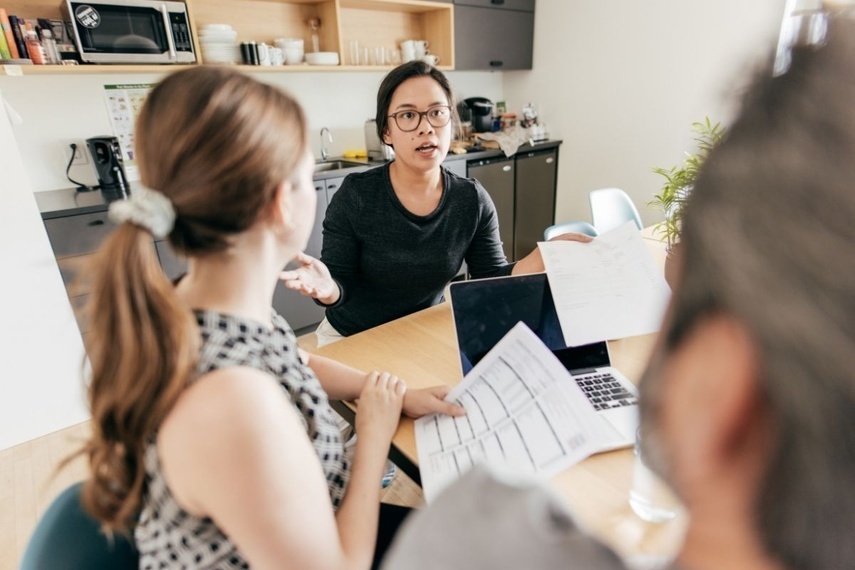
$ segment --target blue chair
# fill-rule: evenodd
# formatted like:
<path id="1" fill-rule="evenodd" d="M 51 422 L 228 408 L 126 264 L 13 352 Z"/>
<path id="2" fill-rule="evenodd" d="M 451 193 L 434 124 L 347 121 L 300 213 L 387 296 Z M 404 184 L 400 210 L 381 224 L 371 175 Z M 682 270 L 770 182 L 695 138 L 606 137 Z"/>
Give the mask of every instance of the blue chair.
<path id="1" fill-rule="evenodd" d="M 640 231 L 643 227 L 642 221 L 637 209 L 631 199 L 623 190 L 616 188 L 605 188 L 591 191 L 589 197 L 593 223 L 599 233 L 605 233 L 632 220 Z"/>
<path id="2" fill-rule="evenodd" d="M 92 518 L 83 510 L 80 500 L 81 483 L 77 483 L 63 491 L 52 503 L 39 521 L 21 560 L 20 570 L 44 570 L 61 568 L 65 570 L 114 569 L 136 569 L 140 566 L 138 554 L 134 546 L 128 538 L 120 534 L 114 534 L 111 539 L 101 531 L 99 522 Z"/>
<path id="3" fill-rule="evenodd" d="M 544 232 L 544 240 L 547 241 L 556 236 L 567 233 L 578 233 L 587 235 L 593 237 L 597 237 L 599 234 L 596 228 L 586 221 L 571 221 L 553 225 L 547 228 Z"/>

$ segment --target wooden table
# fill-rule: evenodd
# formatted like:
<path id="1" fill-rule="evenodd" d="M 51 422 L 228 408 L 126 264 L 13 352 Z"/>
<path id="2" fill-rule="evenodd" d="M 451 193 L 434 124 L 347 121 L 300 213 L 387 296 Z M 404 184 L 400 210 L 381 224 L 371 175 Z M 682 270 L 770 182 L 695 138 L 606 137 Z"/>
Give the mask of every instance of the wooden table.
<path id="1" fill-rule="evenodd" d="M 653 555 L 674 552 L 681 539 L 686 520 L 681 517 L 669 523 L 652 524 L 641 521 L 631 510 L 627 500 L 632 478 L 633 453 L 631 448 L 595 455 L 552 478 L 551 484 L 568 502 L 582 525 L 625 556 Z M 349 337 L 314 351 L 362 370 L 386 370 L 403 378 L 411 389 L 443 384 L 455 385 L 461 381 L 462 375 L 450 308 L 447 302 Z M 613 365 L 634 382 L 639 381 L 656 340 L 655 334 L 609 342 Z M 420 481 L 413 420 L 403 417 L 393 440 L 390 458 L 416 481 Z M 665 248 L 646 230 L 643 234 L 647 245 L 660 265 L 664 264 Z M 340 410 L 352 421 L 353 409 L 349 407 Z"/>

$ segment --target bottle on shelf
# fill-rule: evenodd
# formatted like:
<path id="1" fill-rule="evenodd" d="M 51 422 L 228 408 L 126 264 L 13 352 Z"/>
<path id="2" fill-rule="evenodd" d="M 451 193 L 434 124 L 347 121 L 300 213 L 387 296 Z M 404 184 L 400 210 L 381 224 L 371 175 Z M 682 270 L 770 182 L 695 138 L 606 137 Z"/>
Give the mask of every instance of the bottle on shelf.
<path id="1" fill-rule="evenodd" d="M 26 35 L 26 46 L 29 57 L 33 62 L 33 64 L 42 65 L 46 64 L 47 58 L 44 48 L 38 38 L 35 30 L 27 30 Z"/>

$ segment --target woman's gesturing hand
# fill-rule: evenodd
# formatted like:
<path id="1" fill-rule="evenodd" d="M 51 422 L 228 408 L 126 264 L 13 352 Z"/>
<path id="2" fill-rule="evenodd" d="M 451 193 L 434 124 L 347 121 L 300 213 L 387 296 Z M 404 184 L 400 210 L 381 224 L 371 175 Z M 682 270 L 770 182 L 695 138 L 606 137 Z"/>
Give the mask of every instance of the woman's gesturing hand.
<path id="1" fill-rule="evenodd" d="M 297 269 L 280 272 L 280 278 L 288 288 L 314 298 L 326 305 L 334 304 L 340 298 L 340 292 L 337 284 L 332 278 L 328 269 L 324 263 L 317 259 L 301 252 L 297 254 L 295 260 L 301 265 Z"/>
<path id="2" fill-rule="evenodd" d="M 360 440 L 368 440 L 375 439 L 386 443 L 390 442 L 400 420 L 404 396 L 407 390 L 405 383 L 397 377 L 386 372 L 372 372 L 367 375 L 366 381 L 358 400 L 358 407 L 356 417 L 356 431 Z"/>

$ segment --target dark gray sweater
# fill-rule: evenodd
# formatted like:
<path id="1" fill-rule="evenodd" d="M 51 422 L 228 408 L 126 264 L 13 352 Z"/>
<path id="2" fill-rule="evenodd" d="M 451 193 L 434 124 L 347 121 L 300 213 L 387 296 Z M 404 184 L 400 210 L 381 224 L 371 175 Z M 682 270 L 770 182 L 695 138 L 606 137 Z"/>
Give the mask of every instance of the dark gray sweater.
<path id="1" fill-rule="evenodd" d="M 443 193 L 437 209 L 427 216 L 418 216 L 408 211 L 397 198 L 392 187 L 388 165 L 347 176 L 328 207 L 323 225 L 323 242 L 322 259 L 340 286 L 342 297 L 337 304 L 327 308 L 326 315 L 333 327 L 343 335 L 348 336 L 434 305 L 440 301 L 445 287 L 456 274 L 465 259 L 470 274 L 476 278 L 511 274 L 512 265 L 508 264 L 503 252 L 494 205 L 486 191 L 476 180 L 459 177 L 443 169 Z"/>

